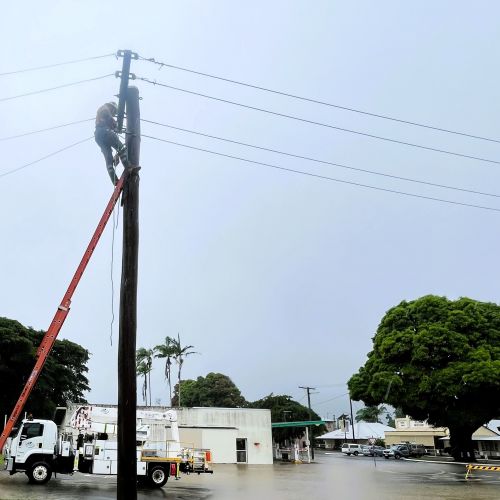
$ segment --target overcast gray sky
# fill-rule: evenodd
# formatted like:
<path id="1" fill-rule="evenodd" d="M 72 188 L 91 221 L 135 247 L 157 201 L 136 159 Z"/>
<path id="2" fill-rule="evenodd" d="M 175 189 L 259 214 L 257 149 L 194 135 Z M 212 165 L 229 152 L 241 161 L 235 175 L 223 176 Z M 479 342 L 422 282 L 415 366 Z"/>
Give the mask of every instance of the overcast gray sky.
<path id="1" fill-rule="evenodd" d="M 345 382 L 364 362 L 379 321 L 391 306 L 429 293 L 498 302 L 499 213 L 417 199 L 266 168 L 142 138 L 138 346 L 151 347 L 180 332 L 183 343 L 193 344 L 200 353 L 185 362 L 184 379 L 216 371 L 229 375 L 249 401 L 282 392 L 306 403 L 301 385 L 318 387 L 312 398 L 314 410 L 326 417 L 348 410 Z M 493 1 L 253 1 L 46 1 L 31 0 L 4 5 L 1 23 L 4 46 L 0 73 L 131 49 L 142 56 L 331 103 L 493 138 L 499 137 L 498 71 L 500 3 Z M 47 328 L 112 191 L 99 148 L 91 141 L 0 179 L 1 266 L 0 314 L 40 330 Z M 499 165 L 405 146 L 286 119 L 139 82 L 142 118 L 257 145 L 385 173 L 498 194 Z M 402 124 L 254 90 L 140 61 L 132 63 L 132 72 L 167 84 L 348 129 L 500 161 L 500 145 Z M 116 403 L 117 320 L 110 344 L 112 231 L 110 223 L 73 299 L 72 310 L 59 336 L 77 342 L 92 351 L 89 375 L 92 391 L 88 398 L 93 403 Z M 93 117 L 97 107 L 118 92 L 119 81 L 113 77 L 0 103 L 0 138 Z M 143 123 L 144 134 L 335 178 L 444 199 L 500 208 L 496 198 L 456 192 L 350 171 L 221 142 Z M 0 77 L 1 96 L 7 97 L 112 73 L 121 68 L 121 60 L 110 57 L 57 68 Z M 50 132 L 2 142 L 2 174 L 94 134 L 92 121 Z M 115 310 L 118 314 L 122 227 L 120 222 L 115 233 L 114 264 Z M 153 371 L 153 400 L 168 401 L 160 360 Z"/>

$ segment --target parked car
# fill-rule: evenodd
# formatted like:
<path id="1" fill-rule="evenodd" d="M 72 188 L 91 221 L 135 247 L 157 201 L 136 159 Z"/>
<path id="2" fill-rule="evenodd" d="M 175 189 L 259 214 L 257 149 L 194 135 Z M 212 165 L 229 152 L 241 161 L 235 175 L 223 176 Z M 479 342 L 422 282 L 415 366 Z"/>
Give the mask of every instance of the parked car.
<path id="1" fill-rule="evenodd" d="M 426 450 L 424 445 L 420 444 L 409 444 L 410 451 L 410 455 L 419 458 L 422 456 L 427 454 L 427 450 Z"/>
<path id="2" fill-rule="evenodd" d="M 405 458 L 416 457 L 418 458 L 426 454 L 426 451 L 424 446 L 420 444 L 404 443 L 406 444 L 401 444 L 395 445 L 387 449 L 383 452 L 386 459 L 393 457 L 396 459 Z"/>
<path id="3" fill-rule="evenodd" d="M 371 445 L 364 445 L 363 444 L 361 453 L 366 456 L 378 456 L 382 457 L 385 449 L 384 447 Z"/>
<path id="4" fill-rule="evenodd" d="M 362 447 L 360 444 L 348 443 L 344 443 L 341 448 L 341 452 L 344 453 L 349 456 L 352 454 L 352 455 L 357 456 L 362 453 Z"/>
<path id="5" fill-rule="evenodd" d="M 388 459 L 392 457 L 396 459 L 400 459 L 404 457 L 409 459 L 410 455 L 410 451 L 408 446 L 406 445 L 395 445 L 387 449 L 384 450 L 383 453 L 385 459 Z"/>

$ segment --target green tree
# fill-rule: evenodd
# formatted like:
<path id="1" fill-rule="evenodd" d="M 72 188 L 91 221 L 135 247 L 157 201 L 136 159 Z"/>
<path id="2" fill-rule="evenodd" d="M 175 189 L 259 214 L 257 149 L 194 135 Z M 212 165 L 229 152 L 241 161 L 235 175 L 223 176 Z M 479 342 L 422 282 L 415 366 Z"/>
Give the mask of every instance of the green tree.
<path id="1" fill-rule="evenodd" d="M 52 418 L 56 406 L 64 406 L 68 401 L 77 402 L 85 402 L 84 393 L 90 389 L 86 374 L 88 370 L 86 364 L 89 359 L 89 352 L 81 346 L 68 340 L 56 340 L 54 345 L 37 382 L 23 410 L 39 418 Z M 45 332 L 24 327 L 21 323 L 4 317 L 0 317 L 0 379 L 1 383 L 0 398 L 0 415 L 10 414 L 34 366 L 36 359 L 36 352 Z"/>
<path id="2" fill-rule="evenodd" d="M 310 421 L 308 408 L 295 401 L 288 395 L 276 395 L 271 394 L 259 400 L 248 404 L 252 408 L 271 409 L 271 422 L 298 421 Z M 274 428 L 272 431 L 274 441 L 279 444 L 283 443 L 287 440 L 291 440 L 302 437 L 305 431 L 305 427 L 290 427 L 288 428 Z M 314 425 L 311 438 L 326 432 L 325 425 L 315 426 Z M 320 420 L 320 417 L 314 412 L 311 413 L 312 420 Z"/>
<path id="3" fill-rule="evenodd" d="M 143 389 L 143 397 L 147 406 L 148 402 L 147 397 L 148 391 L 149 387 L 149 401 L 150 407 L 152 403 L 151 394 L 151 375 L 153 360 L 155 353 L 155 349 L 147 349 L 142 347 L 136 350 L 136 370 L 138 375 L 144 376 Z"/>
<path id="4" fill-rule="evenodd" d="M 245 407 L 247 403 L 240 391 L 229 377 L 220 373 L 210 373 L 205 377 L 200 376 L 196 380 L 183 380 L 181 384 L 184 406 L 192 407 L 196 406 L 203 407 L 223 407 L 228 408 Z M 176 384 L 174 392 L 173 404 L 176 405 L 178 401 L 178 384 Z"/>
<path id="5" fill-rule="evenodd" d="M 181 380 L 181 374 L 183 366 L 185 360 L 189 355 L 196 354 L 196 352 L 191 350 L 194 346 L 192 345 L 182 346 L 180 338 L 180 334 L 179 333 L 177 339 L 173 338 L 170 338 L 171 344 L 173 351 L 172 358 L 176 363 L 178 367 L 178 383 L 177 396 L 178 406 L 181 406 L 181 391 L 182 387 Z"/>
<path id="6" fill-rule="evenodd" d="M 172 397 L 172 387 L 171 372 L 172 360 L 175 353 L 174 343 L 174 339 L 168 336 L 165 339 L 164 344 L 160 344 L 154 347 L 156 353 L 155 356 L 157 358 L 161 358 L 165 359 L 165 367 L 164 371 L 165 375 L 169 388 L 169 396 L 170 406 L 174 405 L 173 404 Z"/>
<path id="7" fill-rule="evenodd" d="M 388 412 L 386 414 L 387 425 L 391 427 L 395 427 L 395 419 L 398 418 L 402 418 L 406 416 L 402 410 L 401 408 L 396 408 L 394 414 L 392 414 Z"/>
<path id="8" fill-rule="evenodd" d="M 136 363 L 136 375 L 140 377 L 144 377 L 143 379 L 142 392 L 142 396 L 146 406 L 148 405 L 148 375 L 149 371 L 147 365 L 143 362 L 139 362 L 141 363 Z"/>
<path id="9" fill-rule="evenodd" d="M 374 405 L 372 406 L 366 406 L 360 409 L 356 412 L 356 416 L 355 418 L 357 422 L 363 421 L 365 422 L 382 423 L 381 420 L 382 414 L 387 411 L 385 407 L 381 406 Z"/>
<path id="10" fill-rule="evenodd" d="M 363 400 L 368 406 L 384 402 L 402 409 L 404 413 L 418 420 L 428 420 L 432 425 L 448 427 L 450 431 L 452 454 L 456 460 L 474 460 L 472 433 L 479 427 L 500 414 L 500 307 L 492 303 L 482 303 L 465 297 L 455 301 L 435 296 L 426 296 L 411 302 L 403 301 L 385 314 L 373 339 L 373 350 L 369 353 L 367 363 L 349 380 L 348 387 L 354 400 Z"/>

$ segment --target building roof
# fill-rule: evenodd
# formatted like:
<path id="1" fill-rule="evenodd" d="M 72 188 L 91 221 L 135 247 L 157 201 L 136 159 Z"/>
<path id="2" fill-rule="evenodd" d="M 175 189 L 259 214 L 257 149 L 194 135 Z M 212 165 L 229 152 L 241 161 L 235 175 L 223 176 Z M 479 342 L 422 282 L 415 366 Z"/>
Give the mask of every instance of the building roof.
<path id="1" fill-rule="evenodd" d="M 377 438 L 384 439 L 384 433 L 387 431 L 394 431 L 394 428 L 383 424 L 366 422 L 361 421 L 354 424 L 354 435 L 355 439 L 364 439 Z M 340 429 L 336 430 L 317 437 L 316 439 L 352 439 L 353 432 L 350 426 L 348 432 Z"/>
<path id="2" fill-rule="evenodd" d="M 500 419 L 496 419 L 489 421 L 484 427 L 488 428 L 488 429 L 497 434 L 500 435 Z"/>

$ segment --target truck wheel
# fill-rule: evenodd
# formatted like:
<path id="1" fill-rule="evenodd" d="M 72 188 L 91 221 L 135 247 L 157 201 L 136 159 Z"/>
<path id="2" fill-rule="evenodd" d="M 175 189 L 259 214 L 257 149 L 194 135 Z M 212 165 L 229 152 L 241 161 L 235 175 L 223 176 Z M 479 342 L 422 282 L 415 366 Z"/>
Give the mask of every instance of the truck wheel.
<path id="1" fill-rule="evenodd" d="M 358 452 L 356 451 L 354 452 L 353 453 L 354 456 L 358 456 Z"/>
<path id="2" fill-rule="evenodd" d="M 395 454 L 395 459 L 400 459 L 401 457 L 401 455 L 399 454 Z"/>
<path id="3" fill-rule="evenodd" d="M 166 470 L 161 466 L 154 466 L 149 470 L 148 475 L 149 480 L 151 485 L 158 488 L 162 487 L 167 483 L 168 477 Z"/>
<path id="4" fill-rule="evenodd" d="M 39 484 L 44 484 L 49 481 L 52 475 L 52 468 L 48 463 L 44 462 L 35 462 L 27 473 L 30 483 Z"/>

